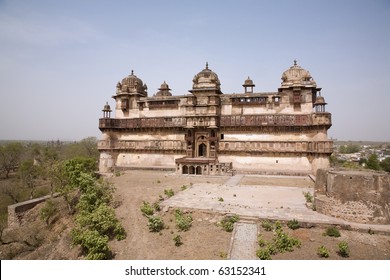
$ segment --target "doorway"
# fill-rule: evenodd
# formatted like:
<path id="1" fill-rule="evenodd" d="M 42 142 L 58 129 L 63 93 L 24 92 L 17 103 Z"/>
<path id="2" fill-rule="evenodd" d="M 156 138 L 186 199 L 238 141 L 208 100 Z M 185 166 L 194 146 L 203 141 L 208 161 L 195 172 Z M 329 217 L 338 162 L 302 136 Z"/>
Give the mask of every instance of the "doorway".
<path id="1" fill-rule="evenodd" d="M 206 144 L 202 143 L 198 146 L 198 156 L 201 157 L 206 157 L 207 155 L 207 148 Z"/>

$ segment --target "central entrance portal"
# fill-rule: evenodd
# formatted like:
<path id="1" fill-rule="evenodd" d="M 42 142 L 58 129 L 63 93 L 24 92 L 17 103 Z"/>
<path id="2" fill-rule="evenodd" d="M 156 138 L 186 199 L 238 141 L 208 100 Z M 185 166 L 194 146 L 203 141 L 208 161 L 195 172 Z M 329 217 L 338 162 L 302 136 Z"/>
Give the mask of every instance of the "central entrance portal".
<path id="1" fill-rule="evenodd" d="M 198 156 L 201 157 L 207 157 L 207 148 L 206 144 L 202 143 L 198 146 Z"/>

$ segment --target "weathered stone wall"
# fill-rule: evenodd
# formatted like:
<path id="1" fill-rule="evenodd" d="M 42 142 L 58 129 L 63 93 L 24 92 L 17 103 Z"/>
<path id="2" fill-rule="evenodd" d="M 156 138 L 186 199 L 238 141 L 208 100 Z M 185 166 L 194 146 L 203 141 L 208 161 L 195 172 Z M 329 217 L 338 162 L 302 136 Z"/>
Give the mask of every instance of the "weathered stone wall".
<path id="1" fill-rule="evenodd" d="M 321 213 L 350 221 L 362 223 L 385 224 L 390 224 L 390 175 L 385 173 L 364 171 L 339 171 L 319 169 L 316 174 L 315 195 L 315 200 L 316 210 Z"/>
<path id="2" fill-rule="evenodd" d="M 20 226 L 22 222 L 23 216 L 25 212 L 31 209 L 37 205 L 53 197 L 51 195 L 47 195 L 49 196 L 46 196 L 30 200 L 15 204 L 9 205 L 8 208 L 8 226 L 9 228 L 16 227 Z M 55 197 L 59 195 L 55 194 Z"/>

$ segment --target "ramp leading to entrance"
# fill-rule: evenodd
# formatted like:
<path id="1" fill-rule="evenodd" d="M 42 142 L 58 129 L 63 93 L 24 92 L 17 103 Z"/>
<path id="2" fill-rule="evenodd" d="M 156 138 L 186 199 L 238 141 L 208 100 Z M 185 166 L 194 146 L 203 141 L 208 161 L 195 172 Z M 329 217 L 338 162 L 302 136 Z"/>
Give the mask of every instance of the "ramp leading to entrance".
<path id="1" fill-rule="evenodd" d="M 252 223 L 239 222 L 235 224 L 230 245 L 228 258 L 232 260 L 252 260 L 256 259 L 257 238 L 258 234 L 258 228 L 256 224 Z"/>

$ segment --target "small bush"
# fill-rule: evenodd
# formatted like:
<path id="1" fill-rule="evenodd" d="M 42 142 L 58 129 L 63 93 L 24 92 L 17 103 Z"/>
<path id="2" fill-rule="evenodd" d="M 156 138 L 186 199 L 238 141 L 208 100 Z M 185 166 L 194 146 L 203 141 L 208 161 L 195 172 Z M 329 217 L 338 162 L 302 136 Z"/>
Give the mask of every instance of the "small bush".
<path id="1" fill-rule="evenodd" d="M 173 239 L 173 240 L 175 244 L 175 246 L 179 247 L 179 245 L 180 247 L 183 243 L 181 239 L 181 236 L 180 235 L 176 235 Z"/>
<path id="2" fill-rule="evenodd" d="M 267 220 L 263 220 L 261 224 L 265 231 L 271 231 L 273 230 L 273 226 L 271 222 L 272 221 Z"/>
<path id="3" fill-rule="evenodd" d="M 275 226 L 275 230 L 279 230 L 282 229 L 282 223 L 278 220 L 277 220 L 274 225 Z"/>
<path id="4" fill-rule="evenodd" d="M 238 215 L 234 215 L 232 216 L 228 216 L 224 217 L 220 223 L 220 224 L 224 230 L 228 232 L 232 232 L 234 227 L 234 223 L 235 223 L 239 220 L 239 216 Z"/>
<path id="5" fill-rule="evenodd" d="M 313 202 L 313 195 L 309 192 L 303 192 L 303 194 L 306 200 L 306 202 L 311 203 Z"/>
<path id="6" fill-rule="evenodd" d="M 278 251 L 282 253 L 286 251 L 291 252 L 294 250 L 294 247 L 300 247 L 301 243 L 299 239 L 294 238 L 290 236 L 281 229 L 276 230 L 276 236 L 273 240 L 275 246 Z"/>
<path id="7" fill-rule="evenodd" d="M 264 240 L 262 235 L 259 235 L 258 238 L 258 245 L 261 247 L 265 247 L 267 244 L 266 240 Z"/>
<path id="8" fill-rule="evenodd" d="M 40 213 L 40 218 L 45 221 L 46 225 L 49 225 L 50 223 L 50 219 L 54 217 L 58 212 L 58 209 L 54 203 L 51 199 L 50 199 L 46 201 L 44 207 L 41 208 Z"/>
<path id="9" fill-rule="evenodd" d="M 164 230 L 164 224 L 163 219 L 159 216 L 152 216 L 148 218 L 148 226 L 150 231 L 153 232 L 160 232 L 163 228 Z"/>
<path id="10" fill-rule="evenodd" d="M 223 202 L 225 200 L 221 197 L 219 197 L 218 200 L 219 202 Z"/>
<path id="11" fill-rule="evenodd" d="M 174 192 L 173 189 L 165 189 L 164 192 L 165 195 L 169 198 L 173 196 L 174 196 Z"/>
<path id="12" fill-rule="evenodd" d="M 261 260 L 272 260 L 270 251 L 269 250 L 266 246 L 265 248 L 261 248 L 256 251 L 256 256 Z"/>
<path id="13" fill-rule="evenodd" d="M 182 211 L 180 209 L 176 209 L 175 211 L 176 227 L 181 231 L 188 231 L 192 224 L 193 219 L 191 215 L 184 215 Z"/>
<path id="14" fill-rule="evenodd" d="M 181 191 L 183 191 L 187 189 L 187 186 L 186 185 L 182 185 L 181 187 Z"/>
<path id="15" fill-rule="evenodd" d="M 329 227 L 331 228 L 327 228 L 327 230 L 326 230 L 324 235 L 334 237 L 339 237 L 341 236 L 339 231 L 338 229 L 334 227 Z"/>
<path id="16" fill-rule="evenodd" d="M 153 205 L 152 204 L 154 210 L 158 212 L 162 209 L 161 208 L 159 202 L 154 202 Z"/>
<path id="17" fill-rule="evenodd" d="M 154 210 L 155 208 L 151 205 L 150 204 L 150 203 L 144 201 L 143 204 L 140 209 L 143 214 L 143 215 L 147 217 L 152 215 L 154 214 Z"/>
<path id="18" fill-rule="evenodd" d="M 374 231 L 370 228 L 369 227 L 368 232 L 371 236 L 372 235 L 374 234 Z"/>
<path id="19" fill-rule="evenodd" d="M 226 252 L 222 251 L 219 253 L 219 257 L 223 259 L 227 259 L 228 254 Z"/>
<path id="20" fill-rule="evenodd" d="M 319 248 L 318 246 L 317 253 L 321 258 L 328 258 L 329 256 L 329 252 L 327 248 L 323 245 L 322 244 Z"/>
<path id="21" fill-rule="evenodd" d="M 349 246 L 347 242 L 345 241 L 340 241 L 342 242 L 338 243 L 338 247 L 339 251 L 338 252 L 340 256 L 345 257 L 349 257 Z"/>
<path id="22" fill-rule="evenodd" d="M 299 228 L 300 228 L 299 222 L 295 219 L 288 221 L 287 225 L 290 229 L 295 230 Z"/>

